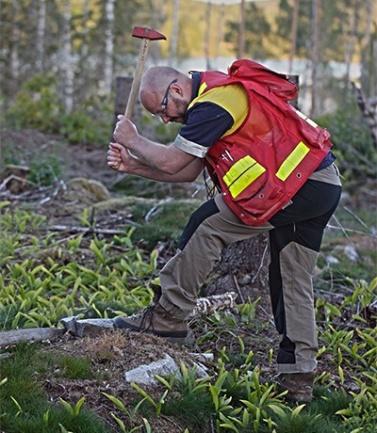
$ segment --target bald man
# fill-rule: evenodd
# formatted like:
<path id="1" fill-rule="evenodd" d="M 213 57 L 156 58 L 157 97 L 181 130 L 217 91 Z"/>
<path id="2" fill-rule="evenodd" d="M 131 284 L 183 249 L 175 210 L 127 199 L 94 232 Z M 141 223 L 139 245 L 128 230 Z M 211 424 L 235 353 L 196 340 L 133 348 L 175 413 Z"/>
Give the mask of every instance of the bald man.
<path id="1" fill-rule="evenodd" d="M 201 287 L 220 256 L 223 248 L 233 242 L 249 238 L 263 232 L 269 231 L 271 256 L 270 273 L 270 293 L 276 328 L 282 337 L 277 358 L 279 385 L 288 391 L 288 398 L 297 401 L 311 401 L 316 362 L 317 340 L 313 299 L 312 276 L 324 229 L 339 201 L 341 188 L 328 133 L 289 105 L 287 95 L 295 96 L 297 89 L 284 78 L 251 61 L 239 60 L 234 63 L 227 74 L 214 71 L 194 72 L 189 76 L 169 67 L 153 67 L 146 72 L 141 83 L 140 99 L 145 108 L 164 122 L 178 122 L 184 125 L 171 145 L 163 145 L 141 136 L 132 122 L 120 116 L 114 132 L 115 143 L 111 143 L 108 152 L 108 165 L 116 170 L 163 182 L 189 182 L 195 180 L 206 165 L 218 189 L 218 194 L 193 213 L 181 236 L 176 254 L 160 272 L 161 290 L 152 306 L 134 316 L 114 319 L 115 327 L 140 332 L 147 332 L 175 341 L 185 340 L 188 332 L 187 318 L 194 307 Z M 271 79 L 274 85 L 270 87 L 250 78 L 249 71 L 256 69 Z"/>

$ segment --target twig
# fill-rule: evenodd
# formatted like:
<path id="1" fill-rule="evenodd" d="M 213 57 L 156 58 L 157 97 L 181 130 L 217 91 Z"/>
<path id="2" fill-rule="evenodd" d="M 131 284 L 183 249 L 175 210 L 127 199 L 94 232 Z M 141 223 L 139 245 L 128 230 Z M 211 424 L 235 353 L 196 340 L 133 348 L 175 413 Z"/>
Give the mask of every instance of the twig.
<path id="1" fill-rule="evenodd" d="M 352 233 L 361 234 L 365 236 L 368 236 L 374 239 L 377 239 L 377 236 L 363 231 L 345 228 L 341 226 L 334 226 L 330 224 L 329 224 L 325 227 L 328 229 L 340 230 L 344 233 L 345 237 L 349 238 L 349 237 L 346 232 Z"/>
<path id="2" fill-rule="evenodd" d="M 8 183 L 13 180 L 16 180 L 24 184 L 29 184 L 33 186 L 36 186 L 36 184 L 30 181 L 25 178 L 22 178 L 13 174 L 9 176 L 0 184 L 0 190 L 1 190 L 5 189 Z"/>
<path id="3" fill-rule="evenodd" d="M 366 224 L 364 221 L 362 221 L 360 217 L 359 217 L 351 211 L 348 207 L 344 206 L 343 205 L 343 209 L 352 216 L 365 228 L 369 231 L 370 229 Z"/>
<path id="4" fill-rule="evenodd" d="M 53 231 L 73 233 L 95 234 L 116 235 L 121 235 L 125 234 L 125 230 L 107 229 L 101 229 L 97 228 L 97 229 L 90 227 L 89 228 L 85 227 L 76 226 L 58 225 L 54 225 L 46 228 L 47 231 Z M 137 223 L 129 222 L 130 225 L 139 226 Z"/>
<path id="5" fill-rule="evenodd" d="M 161 207 L 166 203 L 170 202 L 173 199 L 169 197 L 169 198 L 162 200 L 159 202 L 148 211 L 144 218 L 145 222 L 149 223 L 150 220 L 155 214 L 159 209 Z"/>
<path id="6" fill-rule="evenodd" d="M 243 305 L 244 303 L 245 305 L 245 299 L 240 289 L 240 287 L 236 276 L 233 272 L 232 274 L 232 278 L 237 291 L 240 299 Z"/>
<path id="7" fill-rule="evenodd" d="M 251 284 L 253 284 L 258 276 L 263 266 L 264 262 L 265 256 L 268 250 L 268 243 L 265 247 L 260 264 L 256 272 L 251 281 Z"/>

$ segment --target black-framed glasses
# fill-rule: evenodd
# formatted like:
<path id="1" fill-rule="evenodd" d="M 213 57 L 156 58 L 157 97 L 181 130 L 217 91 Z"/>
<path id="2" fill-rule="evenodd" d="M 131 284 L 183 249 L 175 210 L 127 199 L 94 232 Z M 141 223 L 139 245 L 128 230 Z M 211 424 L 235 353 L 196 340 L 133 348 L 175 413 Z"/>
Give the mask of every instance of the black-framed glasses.
<path id="1" fill-rule="evenodd" d="M 169 93 L 171 86 L 179 80 L 175 79 L 171 81 L 167 88 L 164 96 L 162 100 L 160 106 L 161 104 L 162 112 L 159 114 L 161 115 L 165 114 L 166 110 L 167 110 Z"/>

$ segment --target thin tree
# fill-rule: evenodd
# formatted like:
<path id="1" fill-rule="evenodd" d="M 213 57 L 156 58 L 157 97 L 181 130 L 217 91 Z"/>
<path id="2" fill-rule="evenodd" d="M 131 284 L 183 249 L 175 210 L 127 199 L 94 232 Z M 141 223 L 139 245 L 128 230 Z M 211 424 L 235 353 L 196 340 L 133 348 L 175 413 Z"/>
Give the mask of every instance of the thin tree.
<path id="1" fill-rule="evenodd" d="M 102 90 L 106 93 L 110 93 L 112 84 L 113 74 L 113 65 L 114 43 L 114 10 L 115 0 L 106 0 L 105 7 L 106 26 L 105 29 L 105 46 L 104 61 L 103 84 L 103 88 Z"/>
<path id="2" fill-rule="evenodd" d="M 318 68 L 320 59 L 319 52 L 319 24 L 320 0 L 312 0 L 312 27 L 311 60 L 311 64 L 312 68 L 311 73 L 312 84 L 311 101 L 311 108 L 310 115 L 313 116 L 317 113 L 318 89 Z"/>
<path id="3" fill-rule="evenodd" d="M 62 19 L 62 37 L 61 60 L 60 62 L 63 81 L 64 85 L 63 92 L 63 100 L 65 109 L 67 113 L 71 112 L 73 108 L 74 78 L 74 68 L 72 56 L 71 35 L 71 21 L 72 15 L 71 4 L 71 0 L 64 0 L 63 4 Z"/>
<path id="4" fill-rule="evenodd" d="M 39 0 L 39 4 L 37 21 L 37 25 L 36 56 L 36 69 L 38 72 L 42 72 L 44 68 L 45 47 L 46 27 L 46 0 Z"/>
<path id="5" fill-rule="evenodd" d="M 210 44 L 211 28 L 211 24 L 212 6 L 211 1 L 207 1 L 205 13 L 205 20 L 206 26 L 204 42 L 204 48 L 206 63 L 206 69 L 210 69 L 211 68 L 210 59 Z"/>
<path id="6" fill-rule="evenodd" d="M 19 20 L 19 9 L 18 0 L 12 0 L 12 10 L 14 19 L 12 28 L 11 41 L 10 64 L 10 71 L 12 79 L 17 87 L 17 81 L 19 76 L 20 66 L 20 60 L 18 46 L 19 48 L 19 39 L 20 35 L 19 26 L 20 25 Z"/>
<path id="7" fill-rule="evenodd" d="M 224 23 L 225 9 L 225 5 L 223 2 L 220 6 L 219 16 L 217 29 L 216 40 L 215 51 L 214 56 L 216 59 L 219 55 L 220 49 L 220 45 L 223 40 L 224 34 Z"/>
<path id="8" fill-rule="evenodd" d="M 169 66 L 173 66 L 176 62 L 177 56 L 177 51 L 179 35 L 179 27 L 180 5 L 180 0 L 174 0 L 173 4 L 172 23 L 172 31 L 170 41 Z"/>
<path id="9" fill-rule="evenodd" d="M 240 7 L 240 17 L 239 36 L 238 58 L 242 58 L 244 57 L 245 49 L 245 0 L 241 0 Z"/>
<path id="10" fill-rule="evenodd" d="M 299 0 L 294 0 L 293 12 L 292 16 L 291 31 L 290 40 L 291 38 L 291 46 L 289 58 L 289 62 L 288 73 L 291 74 L 292 72 L 293 60 L 295 56 L 296 52 L 297 34 L 298 20 L 299 4 Z"/>

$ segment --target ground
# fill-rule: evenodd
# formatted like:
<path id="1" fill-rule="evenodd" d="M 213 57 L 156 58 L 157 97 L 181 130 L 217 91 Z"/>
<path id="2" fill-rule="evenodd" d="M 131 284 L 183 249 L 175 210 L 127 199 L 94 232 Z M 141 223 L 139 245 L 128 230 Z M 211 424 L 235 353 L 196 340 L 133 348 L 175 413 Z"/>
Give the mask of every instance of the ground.
<path id="1" fill-rule="evenodd" d="M 197 207 L 204 192 L 200 182 L 192 188 L 185 185 L 156 187 L 153 183 L 141 184 L 140 180 L 116 175 L 107 168 L 105 162 L 106 149 L 90 146 L 69 145 L 56 136 L 45 135 L 35 131 L 1 131 L 5 162 L 29 167 L 27 181 L 18 180 L 12 185 L 2 183 L 10 174 L 0 176 L 0 211 L 3 245 L 0 250 L 0 263 L 5 270 L 0 283 L 4 286 L 0 317 L 2 328 L 55 325 L 59 318 L 72 312 L 88 317 L 105 317 L 137 310 L 149 302 L 158 270 L 174 252 L 174 242 L 190 211 Z M 238 368 L 241 376 L 260 367 L 262 386 L 272 383 L 275 374 L 274 359 L 279 343 L 273 324 L 266 283 L 268 258 L 267 239 L 262 236 L 256 241 L 234 245 L 225 251 L 219 265 L 203 289 L 204 295 L 233 290 L 238 294 L 237 306 L 229 311 L 195 319 L 192 323 L 196 345 L 189 348 L 173 346 L 154 336 L 114 333 L 79 339 L 67 335 L 55 341 L 36 344 L 27 351 L 10 348 L 6 349 L 5 371 L 11 371 L 12 361 L 31 369 L 33 380 L 41 384 L 50 401 L 59 404 L 60 398 L 73 404 L 85 396 L 85 406 L 102 418 L 109 431 L 123 431 L 113 416 L 122 419 L 129 431 L 147 419 L 155 433 L 178 433 L 189 427 L 191 433 L 214 433 L 215 418 L 201 411 L 208 403 L 202 394 L 196 395 L 202 406 L 190 412 L 195 405 L 184 400 L 174 387 L 161 414 L 157 416 L 158 407 L 145 403 L 133 417 L 124 415 L 103 393 L 114 395 L 130 409 L 143 397 L 123 379 L 124 371 L 160 358 L 166 353 L 190 366 L 192 352 L 211 352 L 216 360 L 207 364 L 209 374 L 216 380 L 223 364 L 230 382 Z M 315 284 L 320 335 L 320 352 L 317 385 L 358 393 L 361 386 L 359 381 L 375 354 L 376 287 L 370 282 L 375 275 L 377 251 L 374 193 L 370 184 L 354 196 L 346 195 L 331 229 L 326 234 L 323 250 L 318 262 Z M 165 387 L 147 390 L 156 402 L 163 394 Z M 22 411 L 18 410 L 16 418 L 22 418 Z M 28 365 L 25 353 L 30 354 Z M 368 374 L 375 375 L 373 368 Z"/>

